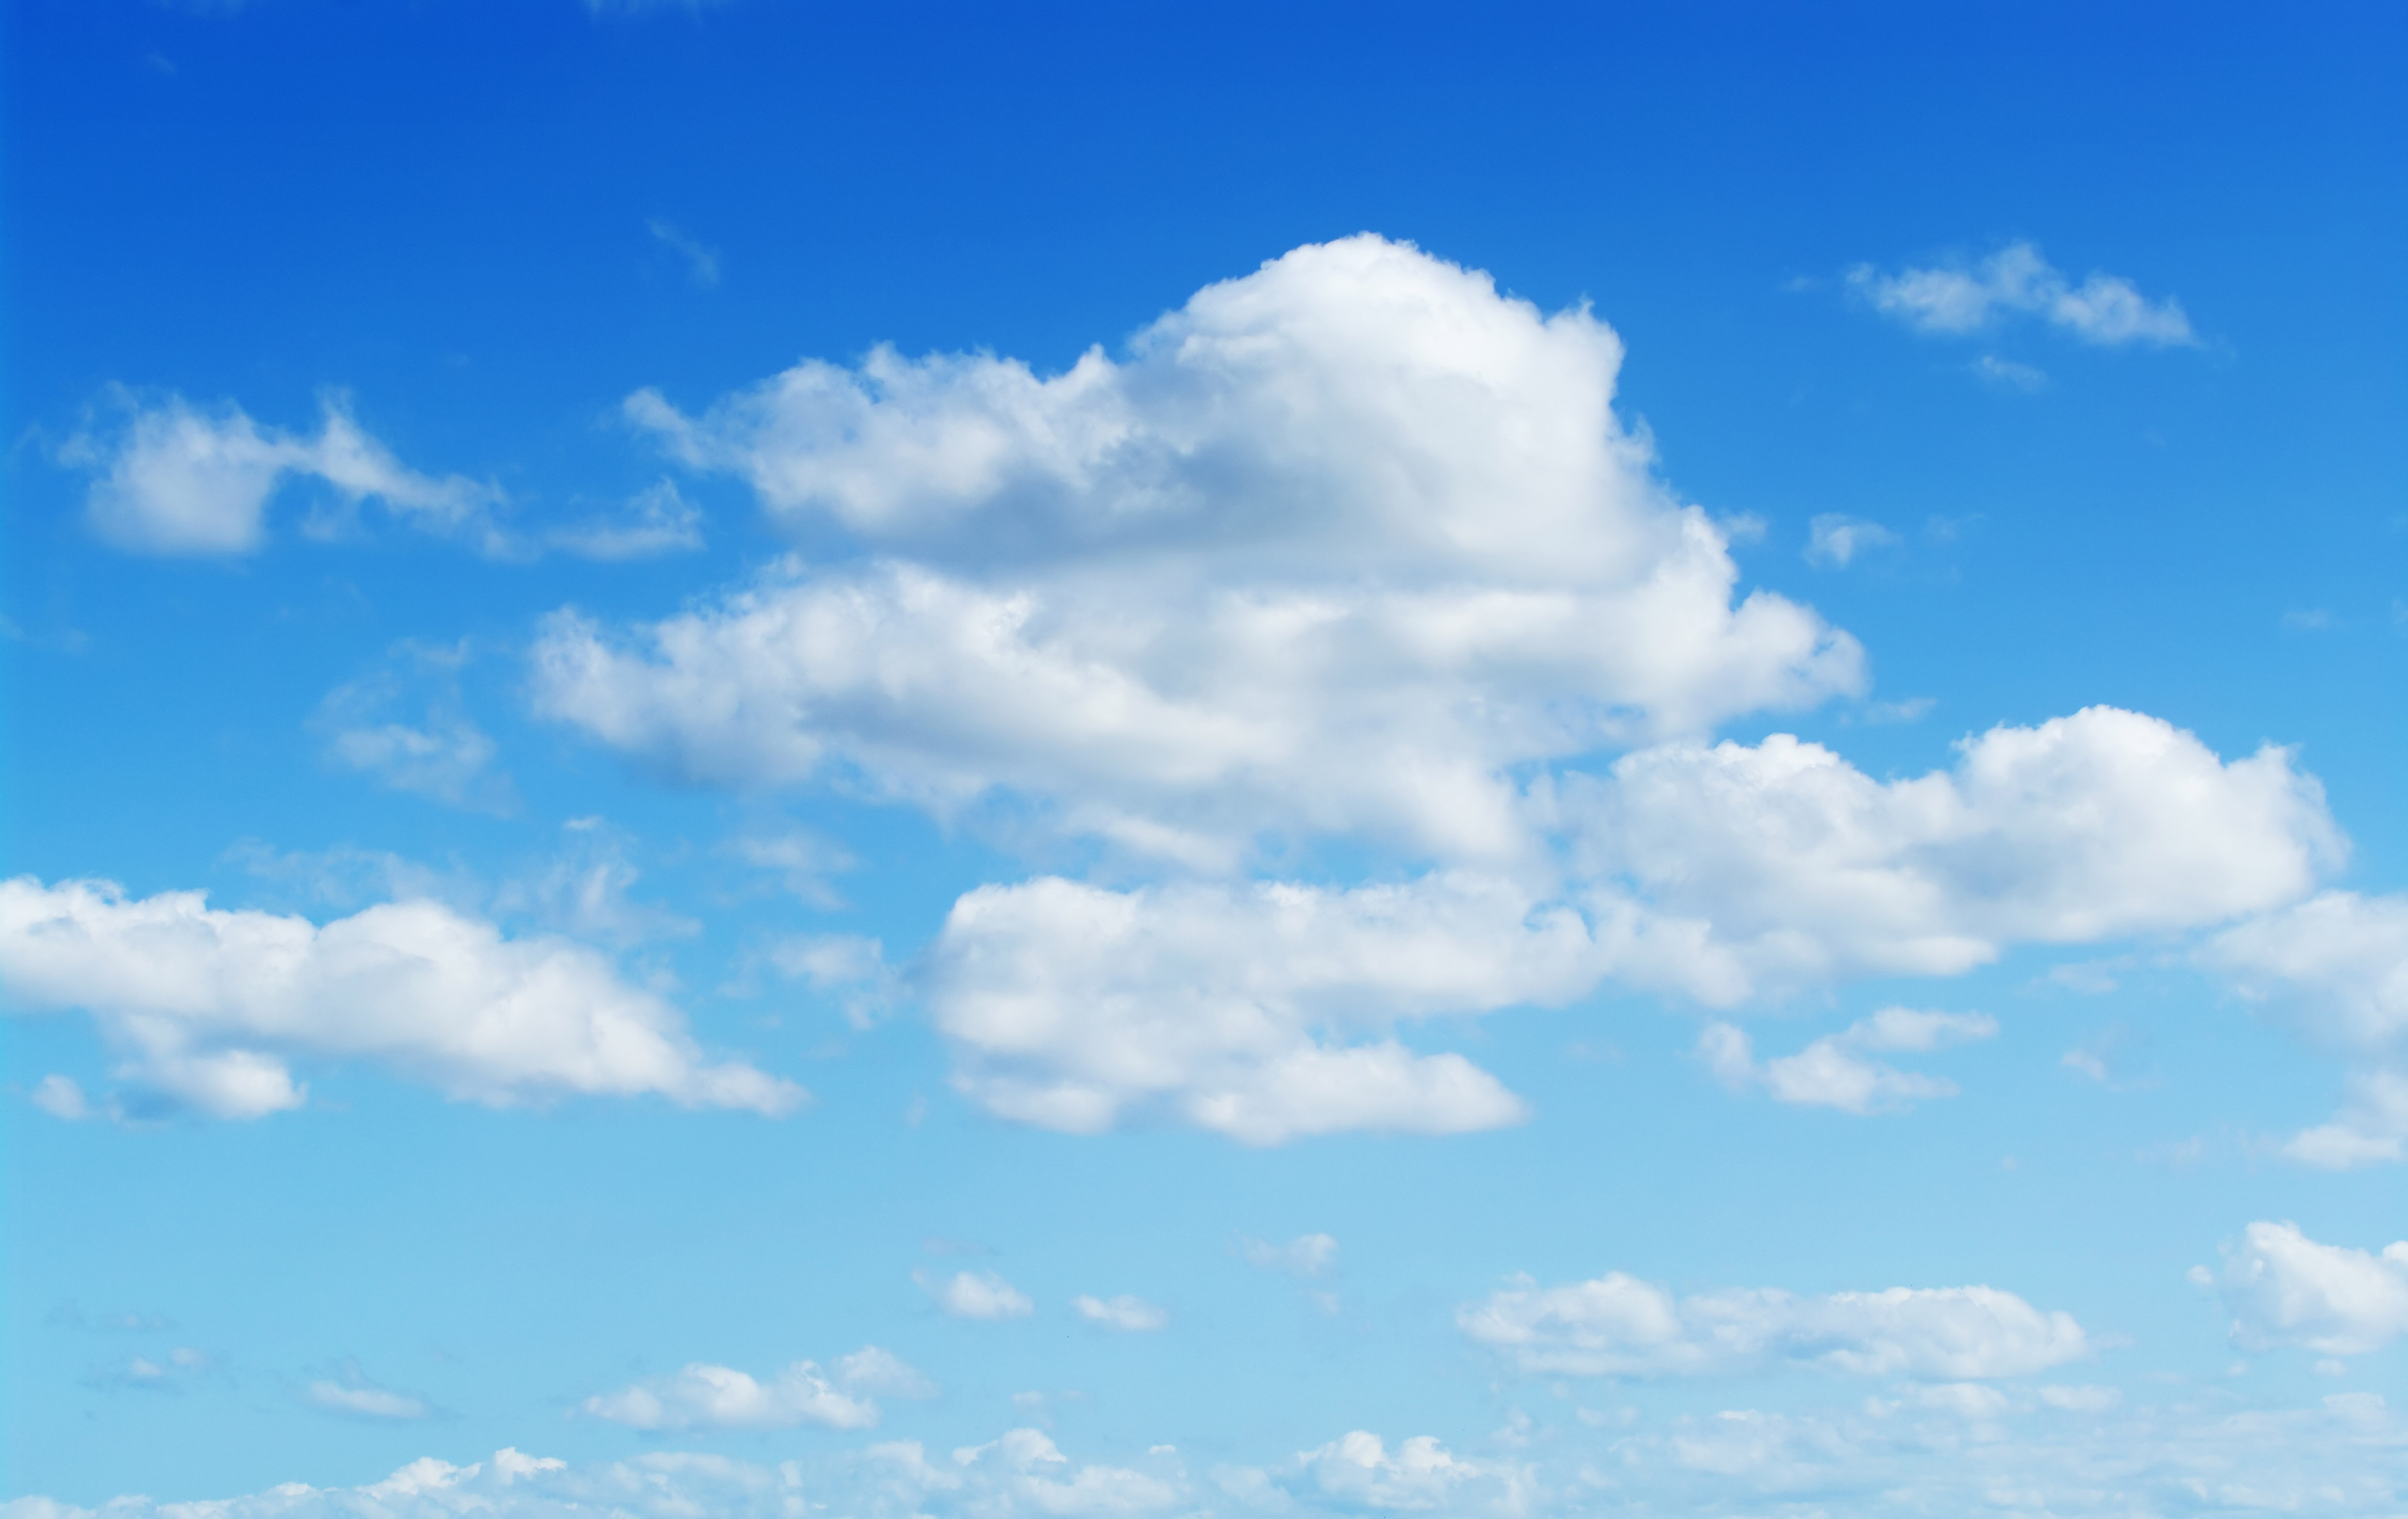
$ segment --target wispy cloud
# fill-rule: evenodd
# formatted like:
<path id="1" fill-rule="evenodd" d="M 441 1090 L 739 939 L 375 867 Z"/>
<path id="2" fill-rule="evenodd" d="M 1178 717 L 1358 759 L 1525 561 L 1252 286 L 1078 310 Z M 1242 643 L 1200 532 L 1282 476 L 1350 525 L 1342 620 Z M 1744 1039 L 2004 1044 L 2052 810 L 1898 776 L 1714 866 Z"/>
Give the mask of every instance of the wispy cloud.
<path id="1" fill-rule="evenodd" d="M 1847 283 L 1877 310 L 1922 332 L 1964 335 L 1990 328 L 2006 316 L 2030 316 L 2100 345 L 2195 346 L 2199 340 L 2180 303 L 2172 297 L 2153 302 L 2124 278 L 2094 270 L 2078 285 L 2048 263 L 2035 244 L 2017 240 L 1979 261 L 1883 273 L 1868 264 L 1848 270 Z M 2038 372 L 1994 359 L 1997 379 L 2015 380 Z"/>
<path id="2" fill-rule="evenodd" d="M 702 243 L 666 220 L 655 218 L 648 221 L 648 227 L 654 239 L 683 257 L 687 263 L 692 279 L 698 287 L 709 288 L 716 286 L 722 278 L 719 251 Z"/>

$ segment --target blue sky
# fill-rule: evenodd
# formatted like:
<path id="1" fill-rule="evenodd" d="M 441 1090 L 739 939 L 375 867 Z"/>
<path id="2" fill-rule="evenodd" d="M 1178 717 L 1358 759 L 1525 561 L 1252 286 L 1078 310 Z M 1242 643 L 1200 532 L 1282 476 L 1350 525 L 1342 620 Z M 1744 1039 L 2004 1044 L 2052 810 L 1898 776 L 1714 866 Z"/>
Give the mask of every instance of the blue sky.
<path id="1" fill-rule="evenodd" d="M 4 1515 L 239 1515 L 2223 1514 L 2408 1512 L 2408 545 L 2401 17 L 2382 7 L 1196 7 L 26 3 L 6 13 L 7 552 L 0 563 Z"/>

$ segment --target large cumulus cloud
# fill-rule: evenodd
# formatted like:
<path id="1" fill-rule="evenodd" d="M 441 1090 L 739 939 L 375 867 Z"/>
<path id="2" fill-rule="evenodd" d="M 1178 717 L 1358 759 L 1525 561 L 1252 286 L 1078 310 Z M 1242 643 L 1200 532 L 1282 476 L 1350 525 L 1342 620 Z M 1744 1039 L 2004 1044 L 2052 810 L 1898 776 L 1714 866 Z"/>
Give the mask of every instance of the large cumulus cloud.
<path id="1" fill-rule="evenodd" d="M 1545 314 L 1475 273 L 1369 235 L 1296 251 L 1197 294 L 1111 355 L 1095 349 L 1057 376 L 986 354 L 808 362 L 693 412 L 642 391 L 626 411 L 684 466 L 747 480 L 770 516 L 815 548 L 672 617 L 620 626 L 564 608 L 533 650 L 538 709 L 645 765 L 688 781 L 748 789 L 812 784 L 1010 821 L 1011 838 L 1102 841 L 1119 883 L 1041 877 L 964 895 L 920 968 L 919 989 L 960 1055 L 959 1088 L 999 1115 L 1080 1132 L 1148 1118 L 1201 1125 L 1255 1143 L 1350 1127 L 1445 1134 L 1516 1122 L 1524 1104 L 1468 1059 L 1403 1043 L 1409 1022 L 1579 998 L 1608 981 L 1729 1009 L 1863 975 L 1956 975 L 2020 942 L 2075 943 L 2214 925 L 2301 898 L 2344 853 L 2316 784 L 2277 746 L 2229 761 L 2165 721 L 2108 707 L 1966 737 L 1954 766 L 1902 781 L 1870 777 L 1827 748 L 1787 737 L 1714 744 L 1717 724 L 1862 691 L 1861 651 L 1806 607 L 1741 585 L 1727 530 L 1662 482 L 1647 441 L 1614 414 L 1620 342 L 1585 308 Z M 1248 879 L 1328 839 L 1385 863 L 1374 885 Z"/>

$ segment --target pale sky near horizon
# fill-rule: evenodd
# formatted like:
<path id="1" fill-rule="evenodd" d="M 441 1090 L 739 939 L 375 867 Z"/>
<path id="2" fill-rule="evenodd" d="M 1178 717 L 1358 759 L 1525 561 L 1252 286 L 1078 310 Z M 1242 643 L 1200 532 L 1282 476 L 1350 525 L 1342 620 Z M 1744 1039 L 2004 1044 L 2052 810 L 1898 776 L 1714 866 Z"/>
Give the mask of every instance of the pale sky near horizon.
<path id="1" fill-rule="evenodd" d="M 5 12 L 7 552 L 0 559 L 0 1519 L 380 1516 L 2114 1515 L 2408 1514 L 2408 388 L 2402 363 L 2404 22 L 2390 7 L 1414 7 L 24 0 Z"/>

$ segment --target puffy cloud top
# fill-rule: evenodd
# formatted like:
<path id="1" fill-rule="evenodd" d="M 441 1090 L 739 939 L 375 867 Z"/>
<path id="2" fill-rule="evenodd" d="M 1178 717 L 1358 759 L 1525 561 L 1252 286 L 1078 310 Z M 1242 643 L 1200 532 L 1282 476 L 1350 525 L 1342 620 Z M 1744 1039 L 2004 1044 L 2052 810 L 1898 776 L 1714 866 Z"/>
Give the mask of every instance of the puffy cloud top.
<path id="1" fill-rule="evenodd" d="M 2393 1243 L 2378 1253 L 2315 1242 L 2292 1223 L 2251 1223 L 2239 1242 L 2226 1250 L 2221 1276 L 2201 1269 L 2194 1275 L 2215 1285 L 2231 1315 L 2231 1337 L 2237 1345 L 2253 1352 L 2297 1345 L 2329 1356 L 2371 1353 L 2408 1332 L 2408 1240 Z"/>
<path id="2" fill-rule="evenodd" d="M 1664 1289 L 1618 1271 L 1594 1280 L 1543 1289 L 1526 1276 L 1458 1313 L 1458 1325 L 1471 1339 L 1498 1349 L 1532 1373 L 1648 1377 L 1745 1372 L 1788 1361 L 1852 1374 L 1951 1381 L 2028 1375 L 2089 1354 L 2092 1347 L 2079 1326 L 2068 1313 L 2042 1311 L 2014 1295 L 1985 1286 L 1851 1293 L 1801 1297 L 1775 1289 L 1737 1289 L 1676 1298 Z"/>
<path id="3" fill-rule="evenodd" d="M 0 882 L 0 988 L 21 1008 L 88 1010 L 122 1055 L 122 1077 L 215 1116 L 252 1118 L 303 1102 L 286 1062 L 295 1058 L 367 1058 L 463 1098 L 499 1106 L 572 1094 L 663 1096 L 682 1105 L 783 1113 L 804 1098 L 801 1089 L 740 1062 L 707 1063 L 668 1003 L 621 980 L 606 956 L 558 938 L 506 939 L 496 927 L 429 900 L 384 904 L 320 926 L 302 918 L 208 909 L 201 892 L 170 892 L 133 900 L 110 881 L 74 881 L 49 886 L 26 876 Z"/>
<path id="4" fill-rule="evenodd" d="M 691 419 L 645 392 L 628 408 L 690 465 L 741 473 L 778 517 L 841 528 L 867 552 L 865 564 L 787 567 L 714 606 L 624 633 L 564 613 L 537 650 L 538 697 L 551 713 L 668 769 L 724 783 L 786 783 L 838 767 L 936 808 L 1006 790 L 1054 810 L 1061 826 L 1187 863 L 1228 865 L 1263 831 L 1367 832 L 1459 857 L 1511 855 L 1527 847 L 1503 768 L 1820 698 L 1861 684 L 1859 650 L 1804 609 L 1760 591 L 1732 605 L 1737 573 L 1719 528 L 1667 494 L 1611 409 L 1620 344 L 1585 310 L 1547 315 L 1412 247 L 1366 236 L 1298 251 L 1197 297 L 1139 336 L 1125 362 L 1094 351 L 1052 379 L 1003 358 L 874 353 L 856 370 L 810 362 Z"/>

